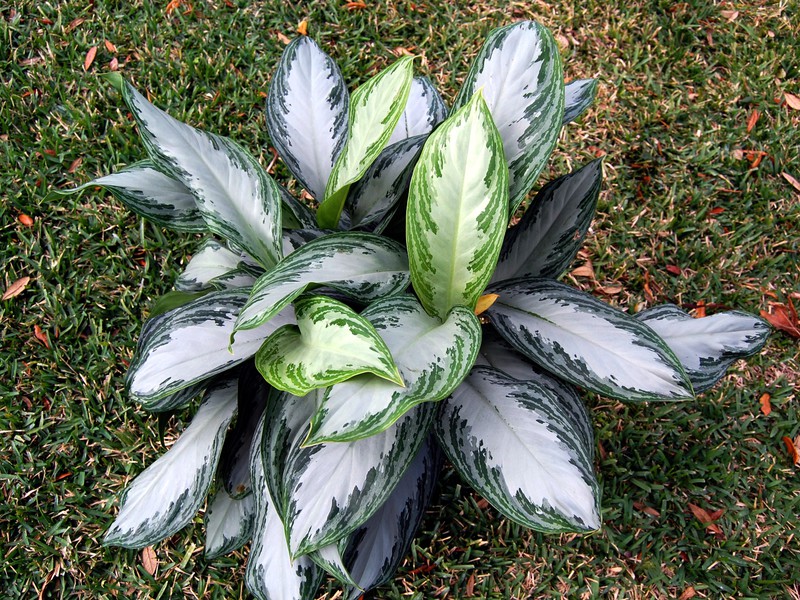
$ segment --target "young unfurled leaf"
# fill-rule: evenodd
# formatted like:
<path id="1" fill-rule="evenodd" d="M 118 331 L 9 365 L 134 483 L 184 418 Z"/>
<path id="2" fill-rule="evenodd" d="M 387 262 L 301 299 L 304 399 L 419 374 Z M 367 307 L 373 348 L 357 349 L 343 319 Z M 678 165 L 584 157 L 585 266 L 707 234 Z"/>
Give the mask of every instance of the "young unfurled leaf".
<path id="1" fill-rule="evenodd" d="M 453 114 L 429 136 L 412 175 L 407 212 L 406 234 L 412 283 L 424 307 L 431 314 L 443 319 L 452 307 L 461 305 L 473 310 L 494 270 L 507 222 L 508 171 L 503 156 L 502 141 L 480 92 Z"/>
<path id="2" fill-rule="evenodd" d="M 266 340 L 256 355 L 256 366 L 267 381 L 278 389 L 302 396 L 317 388 L 333 385 L 362 373 L 370 373 L 403 387 L 403 380 L 384 341 L 367 320 L 342 303 L 324 296 L 311 296 L 294 302 L 297 325 L 287 325 L 278 329 Z"/>
<path id="3" fill-rule="evenodd" d="M 551 33 L 540 24 L 529 21 L 520 21 L 491 32 L 473 63 L 453 106 L 454 111 L 467 104 L 475 92 L 481 89 L 494 121 L 500 133 L 509 169 L 509 214 L 513 214 L 542 171 L 554 147 L 562 127 L 564 111 L 564 89 L 562 67 L 558 46 Z"/>
<path id="4" fill-rule="evenodd" d="M 413 79 L 413 57 L 406 56 L 399 59 L 391 66 L 374 77 L 356 90 L 351 98 L 348 119 L 348 134 L 346 142 L 336 161 L 326 186 L 324 198 L 320 204 L 317 213 L 319 227 L 334 228 L 338 226 L 340 217 L 350 185 L 361 178 L 386 145 L 405 107 Z"/>

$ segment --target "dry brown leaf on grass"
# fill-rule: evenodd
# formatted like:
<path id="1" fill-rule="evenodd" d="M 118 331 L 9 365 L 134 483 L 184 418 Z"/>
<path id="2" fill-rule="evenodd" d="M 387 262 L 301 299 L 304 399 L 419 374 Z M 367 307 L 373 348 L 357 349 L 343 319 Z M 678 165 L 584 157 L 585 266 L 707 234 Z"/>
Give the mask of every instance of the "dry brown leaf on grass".
<path id="1" fill-rule="evenodd" d="M 790 93 L 786 92 L 784 95 L 784 99 L 787 105 L 794 110 L 800 111 L 800 97 Z"/>
<path id="2" fill-rule="evenodd" d="M 594 279 L 594 274 L 592 262 L 588 261 L 587 262 L 571 271 L 570 274 L 575 277 L 586 277 Z"/>
<path id="3" fill-rule="evenodd" d="M 117 52 L 117 48 L 116 47 L 113 43 L 108 40 L 104 40 L 104 44 L 107 50 L 112 54 Z"/>
<path id="4" fill-rule="evenodd" d="M 44 332 L 39 325 L 34 325 L 34 334 L 35 338 L 39 341 L 48 349 L 50 349 L 50 344 L 47 336 Z"/>
<path id="5" fill-rule="evenodd" d="M 786 447 L 793 465 L 797 465 L 800 461 L 800 436 L 799 436 L 793 440 L 788 436 L 784 436 L 782 439 Z"/>
<path id="6" fill-rule="evenodd" d="M 695 590 L 692 586 L 688 586 L 684 591 L 679 598 L 679 600 L 689 600 L 695 597 L 697 594 Z"/>
<path id="7" fill-rule="evenodd" d="M 770 302 L 768 311 L 760 311 L 761 317 L 768 321 L 772 326 L 792 337 L 800 339 L 800 321 L 798 318 L 798 314 L 790 297 L 788 305 L 781 303 L 774 303 Z"/>
<path id="8" fill-rule="evenodd" d="M 796 191 L 800 192 L 800 181 L 793 176 L 788 173 L 784 172 L 783 171 L 782 176 Z"/>
<path id="9" fill-rule="evenodd" d="M 660 512 L 653 508 L 644 504 L 643 502 L 633 501 L 633 507 L 637 510 L 656 518 L 661 517 Z"/>
<path id="10" fill-rule="evenodd" d="M 771 412 L 771 401 L 770 403 L 771 398 L 770 394 L 764 393 L 759 399 L 760 409 L 764 416 L 768 416 Z"/>
<path id="11" fill-rule="evenodd" d="M 18 221 L 23 225 L 27 227 L 31 227 L 35 224 L 33 218 L 26 214 L 20 214 L 18 217 Z"/>
<path id="12" fill-rule="evenodd" d="M 735 21 L 739 17 L 739 12 L 735 10 L 721 10 L 719 14 L 729 22 Z"/>
<path id="13" fill-rule="evenodd" d="M 306 37 L 308 29 L 308 24 L 307 20 L 302 20 L 299 24 L 297 28 L 297 33 Z"/>
<path id="14" fill-rule="evenodd" d="M 748 119 L 746 132 L 749 133 L 753 130 L 759 118 L 760 114 L 758 110 L 754 109 L 751 113 Z"/>
<path id="15" fill-rule="evenodd" d="M 7 288 L 2 297 L 4 301 L 15 297 L 22 293 L 30 281 L 30 277 L 26 276 L 20 278 L 15 281 Z"/>
<path id="16" fill-rule="evenodd" d="M 141 560 L 142 558 L 142 563 L 146 571 L 152 576 L 154 576 L 157 570 L 158 566 L 158 560 L 156 556 L 155 552 L 152 546 L 146 546 L 142 551 Z"/>
<path id="17" fill-rule="evenodd" d="M 88 71 L 95 59 L 97 52 L 97 47 L 93 45 L 88 51 L 85 57 L 84 64 L 84 71 Z"/>
<path id="18" fill-rule="evenodd" d="M 688 502 L 688 506 L 692 513 L 699 522 L 705 526 L 707 531 L 714 534 L 717 538 L 723 538 L 724 536 L 722 529 L 715 523 L 722 515 L 724 513 L 724 509 L 719 509 L 710 513 L 706 510 L 698 506 Z"/>

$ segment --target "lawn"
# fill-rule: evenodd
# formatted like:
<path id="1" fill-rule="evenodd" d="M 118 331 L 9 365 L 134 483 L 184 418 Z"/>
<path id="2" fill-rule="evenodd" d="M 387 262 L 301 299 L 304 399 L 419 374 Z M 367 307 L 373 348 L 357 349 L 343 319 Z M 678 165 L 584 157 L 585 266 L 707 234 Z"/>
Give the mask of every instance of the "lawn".
<path id="1" fill-rule="evenodd" d="M 170 113 L 188 123 L 236 139 L 267 165 L 272 160 L 262 107 L 275 61 L 300 24 L 336 59 L 353 88 L 404 52 L 416 54 L 416 72 L 429 75 L 450 102 L 482 40 L 492 28 L 520 19 L 536 19 L 552 29 L 561 47 L 567 79 L 595 77 L 601 80 L 596 104 L 564 132 L 542 183 L 605 154 L 605 176 L 599 212 L 568 281 L 630 312 L 666 301 L 706 313 L 732 308 L 758 313 L 774 303 L 800 302 L 800 5 L 786 2 L 583 2 L 382 2 L 249 2 L 242 0 L 150 2 L 12 1 L 0 7 L 0 244 L 2 293 L 19 283 L 0 304 L 2 359 L 0 363 L 0 545 L 0 595 L 9 598 L 246 598 L 242 575 L 247 549 L 210 562 L 203 559 L 203 519 L 145 553 L 101 546 L 100 539 L 116 513 L 117 493 L 163 451 L 156 419 L 137 409 L 122 393 L 124 371 L 153 300 L 168 290 L 198 240 L 143 223 L 109 195 L 97 191 L 65 198 L 52 195 L 145 157 L 124 102 L 101 75 L 115 69 Z M 737 364 L 719 385 L 689 404 L 625 404 L 586 394 L 595 427 L 598 472 L 603 494 L 603 528 L 595 534 L 548 536 L 526 530 L 502 518 L 447 467 L 411 554 L 392 582 L 370 595 L 375 598 L 800 598 L 800 479 L 783 439 L 800 436 L 800 353 L 797 339 L 777 332 L 758 356 Z M 166 425 L 165 441 L 168 445 L 183 422 L 180 414 Z M 334 598 L 338 585 L 329 580 L 320 596 Z"/>

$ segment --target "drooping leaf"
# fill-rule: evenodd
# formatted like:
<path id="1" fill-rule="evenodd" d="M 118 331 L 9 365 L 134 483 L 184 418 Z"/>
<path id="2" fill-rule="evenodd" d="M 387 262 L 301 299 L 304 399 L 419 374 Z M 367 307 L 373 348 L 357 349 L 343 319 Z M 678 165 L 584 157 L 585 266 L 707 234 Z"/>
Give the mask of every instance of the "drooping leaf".
<path id="1" fill-rule="evenodd" d="M 150 161 L 142 161 L 113 174 L 98 178 L 74 189 L 58 192 L 62 194 L 78 192 L 96 186 L 102 187 L 110 192 L 132 211 L 158 225 L 184 232 L 204 232 L 208 228 L 197 206 L 194 196 L 189 188 L 179 181 L 158 171 Z"/>
<path id="2" fill-rule="evenodd" d="M 540 531 L 551 532 L 594 530 L 600 526 L 598 485 L 593 472 L 591 457 L 591 445 L 587 446 L 581 432 L 589 423 L 575 423 L 576 414 L 565 410 L 553 391 L 533 381 L 520 381 L 490 367 L 476 366 L 470 375 L 451 397 L 444 401 L 435 428 L 443 449 L 460 474 L 498 510 L 513 521 Z"/>
<path id="3" fill-rule="evenodd" d="M 425 511 L 432 497 L 441 462 L 441 455 L 434 440 L 428 440 L 422 446 L 394 490 L 377 512 L 360 527 L 350 535 L 345 552 L 344 559 L 348 573 L 357 585 L 348 590 L 348 600 L 357 600 L 361 594 L 389 581 L 407 554 Z"/>
<path id="4" fill-rule="evenodd" d="M 348 119 L 348 134 L 346 142 L 336 161 L 327 184 L 324 197 L 317 211 L 317 219 L 321 228 L 336 228 L 341 214 L 350 185 L 361 178 L 386 145 L 405 107 L 413 79 L 413 57 L 405 56 L 355 90 L 351 98 Z"/>
<path id="5" fill-rule="evenodd" d="M 245 576 L 247 588 L 258 600 L 313 600 L 321 582 L 324 572 L 320 569 L 306 556 L 292 558 L 285 536 L 282 521 L 267 484 L 267 474 L 264 467 L 266 460 L 263 443 L 256 443 L 251 454 L 251 477 L 253 484 L 253 494 L 256 507 L 253 538 Z M 256 429 L 255 440 L 264 440 L 265 420 L 262 416 Z"/>
<path id="6" fill-rule="evenodd" d="M 368 373 L 403 387 L 403 380 L 384 341 L 368 320 L 359 315 L 343 303 L 324 296 L 309 296 L 297 300 L 294 305 L 297 325 L 285 325 L 274 332 L 264 343 L 256 354 L 256 366 L 266 380 L 278 389 L 302 396 L 317 388 L 326 387 L 346 380 L 363 373 Z"/>
<path id="7" fill-rule="evenodd" d="M 151 465 L 130 484 L 122 496 L 119 514 L 104 537 L 104 544 L 133 548 L 142 548 L 153 544 L 177 532 L 192 520 L 205 498 L 213 478 L 226 429 L 236 411 L 236 380 L 228 380 L 220 383 L 210 390 L 191 422 L 168 452 Z"/>
<path id="8" fill-rule="evenodd" d="M 221 556 L 240 548 L 249 540 L 252 535 L 254 514 L 255 510 L 254 496 L 250 494 L 240 499 L 235 499 L 228 495 L 224 488 L 219 488 L 210 502 L 205 515 L 206 536 L 204 557 L 208 560 Z"/>
<path id="9" fill-rule="evenodd" d="M 140 133 L 152 160 L 160 171 L 166 172 L 190 189 L 209 230 L 236 244 L 258 260 L 266 267 L 271 267 L 282 258 L 281 241 L 281 200 L 278 186 L 250 154 L 234 142 L 226 138 L 198 130 L 173 118 L 150 103 L 130 85 L 126 84 L 123 95 L 139 127 Z"/>
<path id="10" fill-rule="evenodd" d="M 237 417 L 235 425 L 227 433 L 219 461 L 218 479 L 230 496 L 238 499 L 250 493 L 252 489 L 250 478 L 250 454 L 253 443 L 256 427 L 265 409 L 270 388 L 256 368 L 253 360 L 248 360 L 241 365 L 238 376 Z"/>
<path id="11" fill-rule="evenodd" d="M 271 81 L 267 99 L 267 129 L 274 146 L 289 169 L 308 192 L 319 200 L 323 198 L 327 182 L 337 157 L 343 148 L 347 135 L 349 93 L 338 66 L 310 37 L 300 36 L 287 45 Z"/>
<path id="12" fill-rule="evenodd" d="M 586 111 L 594 101 L 596 94 L 598 82 L 596 79 L 583 79 L 573 81 L 565 85 L 565 107 L 562 125 L 565 125 L 573 121 Z"/>
<path id="13" fill-rule="evenodd" d="M 516 349 L 558 377 L 605 396 L 625 400 L 679 400 L 693 397 L 692 387 L 679 361 L 663 340 L 651 329 L 633 317 L 611 307 L 588 294 L 554 281 L 542 279 L 514 279 L 498 283 L 490 289 L 501 296 L 486 314 L 501 335 Z"/>
<path id="14" fill-rule="evenodd" d="M 406 192 L 415 164 L 428 135 L 422 135 L 406 139 L 386 147 L 360 180 L 350 188 L 347 199 L 347 210 L 350 216 L 350 227 L 369 230 L 376 227 L 390 217 L 394 208 Z"/>
<path id="15" fill-rule="evenodd" d="M 234 287 L 251 287 L 255 281 L 255 277 L 244 271 L 240 271 L 238 267 L 242 261 L 242 256 L 230 250 L 215 240 L 207 239 L 200 246 L 176 281 L 175 286 L 177 290 L 187 292 L 203 290 L 212 287 L 227 289 Z"/>
<path id="16" fill-rule="evenodd" d="M 308 421 L 315 407 L 312 398 L 285 395 L 282 402 L 271 403 L 267 410 L 265 437 L 271 442 L 264 469 L 282 474 L 281 479 L 271 479 L 269 484 L 278 486 L 277 494 L 283 498 L 279 502 L 292 556 L 299 556 L 333 543 L 355 530 L 379 509 L 401 478 L 426 436 L 435 414 L 435 405 L 427 403 L 414 407 L 391 427 L 383 432 L 358 441 L 315 445 L 307 448 L 300 445 L 308 431 Z"/>
<path id="17" fill-rule="evenodd" d="M 254 286 L 251 295 L 242 311 L 236 324 L 236 331 L 250 329 L 268 321 L 303 292 L 311 284 L 323 284 L 342 291 L 358 300 L 368 302 L 403 291 L 409 284 L 408 265 L 404 249 L 394 241 L 372 234 L 350 232 L 329 235 L 309 242 L 285 258 L 280 264 L 260 278 Z"/>
<path id="18" fill-rule="evenodd" d="M 697 393 L 708 390 L 725 375 L 728 368 L 734 361 L 752 355 L 763 347 L 770 332 L 769 326 L 758 317 L 739 311 L 729 311 L 702 318 L 694 318 L 676 306 L 667 304 L 655 307 L 638 313 L 636 317 L 655 331 L 673 351 L 683 366 Z"/>
<path id="19" fill-rule="evenodd" d="M 473 64 L 453 105 L 453 111 L 467 104 L 477 90 L 481 90 L 501 136 L 509 169 L 509 211 L 512 215 L 535 182 L 551 153 L 561 130 L 564 110 L 564 87 L 561 61 L 558 47 L 551 33 L 542 25 L 529 21 L 521 21 L 491 31 Z"/>
<path id="20" fill-rule="evenodd" d="M 424 307 L 430 314 L 443 318 L 453 306 L 461 305 L 473 309 L 490 278 L 496 263 L 507 221 L 508 170 L 503 159 L 502 141 L 479 92 L 462 108 L 454 113 L 428 138 L 413 173 L 409 192 L 406 225 L 406 234 L 412 283 Z"/>
<path id="21" fill-rule="evenodd" d="M 305 444 L 353 441 L 379 433 L 389 427 L 407 411 L 418 404 L 440 400 L 450 394 L 466 376 L 473 364 L 480 344 L 481 334 L 480 321 L 465 307 L 455 307 L 444 321 L 427 314 L 415 298 L 403 295 L 374 303 L 361 314 L 371 323 L 387 345 L 405 383 L 405 388 L 371 375 L 361 375 L 333 386 L 322 393 L 318 409 L 312 419 L 311 431 Z"/>
<path id="22" fill-rule="evenodd" d="M 293 322 L 294 316 L 291 307 L 267 325 L 238 335 L 230 350 L 228 348 L 235 321 L 248 296 L 247 290 L 227 290 L 211 293 L 163 315 L 143 332 L 126 377 L 126 388 L 131 397 L 148 409 L 163 398 L 230 368 L 253 356 L 266 338 L 278 327 Z"/>
<path id="23" fill-rule="evenodd" d="M 559 277 L 575 257 L 589 228 L 594 215 L 602 177 L 602 160 L 597 159 L 577 170 L 548 183 L 535 197 L 520 221 L 506 233 L 497 266 L 492 278 L 494 282 L 523 276 L 553 278 Z"/>
<path id="24" fill-rule="evenodd" d="M 441 96 L 432 83 L 427 77 L 414 77 L 411 86 L 405 108 L 387 143 L 389 146 L 406 139 L 430 133 L 435 127 L 447 117 L 447 108 Z"/>

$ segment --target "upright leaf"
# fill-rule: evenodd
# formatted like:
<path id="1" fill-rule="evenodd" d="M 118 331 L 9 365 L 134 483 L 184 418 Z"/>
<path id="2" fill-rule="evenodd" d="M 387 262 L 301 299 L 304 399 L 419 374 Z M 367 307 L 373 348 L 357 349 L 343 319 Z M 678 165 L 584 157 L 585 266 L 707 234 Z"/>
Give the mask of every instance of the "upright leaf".
<path id="1" fill-rule="evenodd" d="M 213 478 L 226 429 L 236 411 L 236 380 L 221 383 L 210 390 L 191 422 L 168 452 L 151 465 L 130 484 L 122 496 L 120 512 L 104 537 L 104 544 L 133 548 L 142 548 L 153 544 L 177 532 L 191 521 L 205 498 Z"/>
<path id="2" fill-rule="evenodd" d="M 496 263 L 507 221 L 508 170 L 503 159 L 502 142 L 482 97 L 479 92 L 464 106 L 453 114 L 430 136 L 423 149 L 412 176 L 407 209 L 406 234 L 412 283 L 424 307 L 431 314 L 443 319 L 453 306 L 461 305 L 473 309 L 490 278 Z"/>
<path id="3" fill-rule="evenodd" d="M 163 315 L 143 333 L 126 377 L 127 392 L 146 408 L 163 398 L 233 367 L 254 355 L 263 342 L 275 329 L 294 320 L 293 311 L 289 308 L 267 326 L 238 335 L 229 352 L 228 348 L 235 321 L 248 296 L 246 289 L 213 292 Z"/>
<path id="4" fill-rule="evenodd" d="M 387 345 L 405 383 L 405 388 L 371 375 L 358 376 L 333 386 L 323 392 L 312 420 L 310 434 L 305 443 L 309 445 L 324 442 L 352 441 L 374 435 L 388 428 L 407 411 L 417 404 L 438 401 L 450 394 L 466 376 L 473 364 L 480 344 L 481 330 L 479 321 L 470 310 L 463 307 L 454 307 L 444 321 L 425 313 L 421 305 L 412 296 L 397 296 L 372 304 L 361 315 L 371 323 Z"/>
<path id="5" fill-rule="evenodd" d="M 589 423 L 575 423 L 576 414 L 566 411 L 551 390 L 532 381 L 520 381 L 490 367 L 476 366 L 471 374 L 452 396 L 444 402 L 435 429 L 443 449 L 461 475 L 502 513 L 516 522 L 540 531 L 551 532 L 592 530 L 600 527 L 599 506 L 599 490 L 591 462 L 591 445 L 587 445 L 581 432 Z"/>
<path id="6" fill-rule="evenodd" d="M 432 83 L 427 77 L 415 77 L 412 82 L 407 102 L 399 120 L 387 143 L 389 146 L 406 139 L 430 133 L 435 127 L 447 117 L 447 108 L 441 96 Z"/>
<path id="7" fill-rule="evenodd" d="M 635 316 L 655 331 L 673 351 L 685 369 L 697 394 L 707 390 L 723 377 L 729 366 L 735 361 L 758 352 L 763 347 L 770 332 L 769 326 L 758 317 L 739 311 L 729 311 L 702 318 L 693 318 L 677 306 L 666 304 L 639 313 Z"/>
<path id="8" fill-rule="evenodd" d="M 678 360 L 660 337 L 651 329 L 633 317 L 613 308 L 589 295 L 557 282 L 543 279 L 512 279 L 493 286 L 491 290 L 500 296 L 486 314 L 502 336 L 520 352 L 552 373 L 572 383 L 608 397 L 626 400 L 679 400 L 693 397 L 692 387 Z"/>
<path id="9" fill-rule="evenodd" d="M 350 185 L 362 177 L 371 163 L 375 160 L 386 145 L 405 107 L 413 77 L 413 57 L 405 56 L 358 88 L 351 97 L 348 119 L 348 136 L 344 147 L 337 159 L 327 184 L 324 197 L 317 211 L 318 224 L 324 228 L 336 228 Z"/>
<path id="10" fill-rule="evenodd" d="M 210 230 L 241 247 L 267 267 L 273 266 L 281 259 L 281 198 L 278 186 L 250 154 L 231 140 L 198 130 L 173 118 L 150 103 L 130 85 L 126 84 L 123 95 L 138 124 L 141 136 L 156 167 L 177 179 L 192 191 L 198 207 Z"/>
<path id="11" fill-rule="evenodd" d="M 343 148 L 347 135 L 349 93 L 338 66 L 310 37 L 300 36 L 287 45 L 270 83 L 266 107 L 267 129 L 274 146 L 289 169 L 308 192 L 319 200 L 323 198 L 327 182 L 337 157 Z"/>
<path id="12" fill-rule="evenodd" d="M 317 388 L 329 386 L 362 373 L 370 373 L 402 387 L 403 380 L 384 341 L 367 320 L 342 303 L 324 296 L 312 296 L 299 299 L 295 304 L 297 325 L 285 325 L 274 332 L 264 343 L 256 355 L 256 366 L 266 380 L 276 388 L 301 396 Z"/>
<path id="13" fill-rule="evenodd" d="M 265 439 L 273 441 L 264 468 L 283 475 L 274 481 L 283 500 L 279 501 L 292 555 L 296 557 L 321 548 L 342 538 L 360 526 L 381 507 L 400 479 L 426 437 L 435 413 L 435 406 L 429 403 L 415 407 L 394 425 L 382 433 L 354 442 L 323 444 L 307 447 L 300 446 L 308 430 L 307 423 L 315 406 L 309 399 L 287 395 L 282 402 L 271 403 L 266 420 Z"/>
<path id="14" fill-rule="evenodd" d="M 270 320 L 312 284 L 323 284 L 342 291 L 360 301 L 368 302 L 404 291 L 409 282 L 408 265 L 404 249 L 392 240 L 371 234 L 350 232 L 329 235 L 309 242 L 285 258 L 281 263 L 258 280 L 236 323 L 236 331 L 254 328 Z"/>
<path id="15" fill-rule="evenodd" d="M 562 125 L 565 125 L 577 118 L 590 107 L 595 98 L 598 83 L 596 79 L 584 79 L 573 81 L 565 85 L 565 107 Z"/>
<path id="16" fill-rule="evenodd" d="M 314 600 L 324 573 L 308 557 L 302 556 L 293 559 L 287 543 L 281 518 L 273 499 L 267 481 L 267 474 L 264 467 L 266 459 L 263 443 L 255 443 L 251 456 L 251 471 L 256 509 L 254 521 L 254 533 L 245 578 L 248 590 L 259 600 Z M 259 422 L 254 440 L 264 440 L 265 421 L 263 417 Z"/>
<path id="17" fill-rule="evenodd" d="M 179 181 L 156 170 L 151 161 L 142 161 L 113 174 L 98 178 L 74 189 L 59 193 L 72 193 L 96 186 L 102 187 L 110 192 L 133 212 L 157 224 L 177 231 L 202 232 L 206 230 L 206 223 L 197 207 L 195 199 L 190 189 Z"/>
<path id="18" fill-rule="evenodd" d="M 561 129 L 564 110 L 564 90 L 562 66 L 558 47 L 551 33 L 542 25 L 529 21 L 521 21 L 492 31 L 475 59 L 454 103 L 453 110 L 466 106 L 476 91 L 481 90 L 501 136 L 510 173 L 509 211 L 513 214 L 542 171 L 554 147 Z"/>
<path id="19" fill-rule="evenodd" d="M 497 267 L 492 277 L 494 281 L 526 276 L 549 278 L 555 278 L 561 275 L 575 257 L 590 226 L 594 215 L 602 177 L 602 160 L 598 159 L 589 163 L 580 169 L 548 183 L 535 197 L 520 221 L 506 233 Z"/>
<path id="20" fill-rule="evenodd" d="M 253 493 L 236 500 L 226 493 L 225 488 L 219 488 L 210 502 L 205 515 L 206 533 L 205 549 L 204 556 L 208 560 L 221 556 L 242 547 L 250 538 L 252 534 L 255 507 Z"/>

